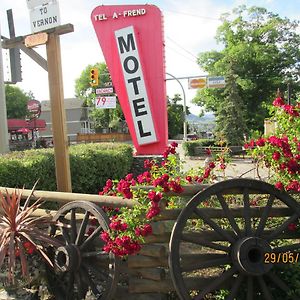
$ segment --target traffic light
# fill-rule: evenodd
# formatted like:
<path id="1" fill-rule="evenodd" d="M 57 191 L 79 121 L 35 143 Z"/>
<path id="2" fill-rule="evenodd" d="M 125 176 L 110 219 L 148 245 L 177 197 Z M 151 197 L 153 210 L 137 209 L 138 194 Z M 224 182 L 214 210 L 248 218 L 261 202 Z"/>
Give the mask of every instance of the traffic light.
<path id="1" fill-rule="evenodd" d="M 90 73 L 90 85 L 93 86 L 98 86 L 99 84 L 98 69 L 96 68 L 91 68 Z"/>

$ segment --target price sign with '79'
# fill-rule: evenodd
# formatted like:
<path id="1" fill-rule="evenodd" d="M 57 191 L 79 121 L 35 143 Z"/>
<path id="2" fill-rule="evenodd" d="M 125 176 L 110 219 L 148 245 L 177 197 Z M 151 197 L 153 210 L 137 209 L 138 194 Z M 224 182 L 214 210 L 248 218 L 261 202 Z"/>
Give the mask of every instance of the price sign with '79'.
<path id="1" fill-rule="evenodd" d="M 116 108 L 116 96 L 100 96 L 102 97 L 97 97 L 94 101 L 95 107 L 98 108 L 104 108 L 108 109 L 111 108 Z"/>

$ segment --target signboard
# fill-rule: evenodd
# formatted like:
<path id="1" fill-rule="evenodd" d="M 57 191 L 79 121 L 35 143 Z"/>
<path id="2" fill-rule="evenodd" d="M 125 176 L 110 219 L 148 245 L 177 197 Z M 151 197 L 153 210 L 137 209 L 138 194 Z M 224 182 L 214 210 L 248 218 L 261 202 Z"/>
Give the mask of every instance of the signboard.
<path id="1" fill-rule="evenodd" d="M 39 117 L 41 113 L 41 103 L 37 100 L 29 100 L 27 103 L 27 110 L 28 110 L 30 114 L 29 119 L 34 119 Z"/>
<path id="2" fill-rule="evenodd" d="M 108 87 L 106 88 L 98 88 L 96 89 L 96 93 L 97 95 L 106 94 L 112 94 L 114 91 L 113 87 Z"/>
<path id="3" fill-rule="evenodd" d="M 26 47 L 33 47 L 47 43 L 48 39 L 48 34 L 44 32 L 40 32 L 42 33 L 38 33 L 31 35 L 25 37 L 25 41 L 24 42 Z"/>
<path id="4" fill-rule="evenodd" d="M 226 84 L 225 83 L 225 77 L 223 76 L 218 76 L 214 77 L 208 77 L 207 80 L 207 87 L 210 88 L 224 88 Z"/>
<path id="5" fill-rule="evenodd" d="M 143 155 L 154 154 L 161 154 L 165 151 L 168 141 L 167 110 L 165 76 L 164 43 L 162 25 L 163 21 L 161 11 L 154 5 L 102 5 L 95 8 L 90 16 L 100 45 L 103 53 L 119 100 L 128 125 L 137 154 Z"/>
<path id="6" fill-rule="evenodd" d="M 194 89 L 205 88 L 206 86 L 206 77 L 200 77 L 198 78 L 189 78 L 188 83 L 189 90 L 190 89 Z"/>
<path id="7" fill-rule="evenodd" d="M 60 25 L 60 21 L 59 6 L 57 2 L 51 2 L 45 5 L 36 7 L 30 10 L 30 17 L 31 29 L 33 33 L 34 33 L 46 30 Z"/>
<path id="8" fill-rule="evenodd" d="M 50 2 L 56 2 L 56 0 L 26 0 L 28 9 L 32 9 L 37 7 L 40 6 L 48 4 Z"/>
<path id="9" fill-rule="evenodd" d="M 116 96 L 100 96 L 102 97 L 97 97 L 94 102 L 96 108 L 105 109 L 103 108 L 107 109 L 112 108 L 116 108 Z"/>

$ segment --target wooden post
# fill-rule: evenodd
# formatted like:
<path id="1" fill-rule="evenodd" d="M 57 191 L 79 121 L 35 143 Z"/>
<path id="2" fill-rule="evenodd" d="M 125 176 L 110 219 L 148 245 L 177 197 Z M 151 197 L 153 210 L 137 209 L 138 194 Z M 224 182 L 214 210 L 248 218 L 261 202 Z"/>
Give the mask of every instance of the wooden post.
<path id="1" fill-rule="evenodd" d="M 66 125 L 66 119 L 64 105 L 64 99 L 63 86 L 61 60 L 60 43 L 59 35 L 56 32 L 49 34 L 48 42 L 46 44 L 48 67 L 49 91 L 51 107 L 52 123 L 52 127 L 54 147 L 55 157 L 57 190 L 63 192 L 72 192 L 71 179 L 70 166 L 68 149 L 68 145 Z"/>

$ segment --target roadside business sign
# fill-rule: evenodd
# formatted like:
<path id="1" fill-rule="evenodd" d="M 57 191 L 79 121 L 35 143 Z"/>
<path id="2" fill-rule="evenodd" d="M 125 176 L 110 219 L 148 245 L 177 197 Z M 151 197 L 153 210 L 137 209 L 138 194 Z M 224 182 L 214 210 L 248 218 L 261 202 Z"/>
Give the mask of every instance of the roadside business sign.
<path id="1" fill-rule="evenodd" d="M 207 80 L 207 87 L 210 88 L 224 88 L 226 84 L 225 83 L 225 77 L 223 76 L 217 76 L 213 77 L 208 77 Z"/>
<path id="2" fill-rule="evenodd" d="M 168 141 L 167 111 L 165 77 L 164 43 L 162 25 L 162 15 L 160 10 L 154 5 L 102 5 L 95 8 L 91 14 L 91 18 L 96 34 L 107 64 L 112 80 L 115 89 L 128 125 L 129 129 L 137 154 L 141 155 L 156 154 L 161 154 L 165 151 Z"/>
<path id="3" fill-rule="evenodd" d="M 198 78 L 189 78 L 188 83 L 189 90 L 190 89 L 194 89 L 205 88 L 206 86 L 206 77 L 200 77 Z"/>
<path id="4" fill-rule="evenodd" d="M 116 96 L 102 96 L 100 97 L 96 97 L 96 99 L 94 101 L 95 107 L 101 109 L 105 109 L 116 108 Z"/>
<path id="5" fill-rule="evenodd" d="M 96 94 L 99 95 L 108 94 L 112 94 L 114 91 L 113 87 L 107 87 L 105 88 L 97 88 L 96 90 Z"/>
<path id="6" fill-rule="evenodd" d="M 58 2 L 51 2 L 47 1 L 50 3 L 43 4 L 45 5 L 35 7 L 29 11 L 30 17 L 31 29 L 32 33 L 34 33 L 42 31 L 59 26 L 60 25 L 60 21 L 59 6 Z"/>

